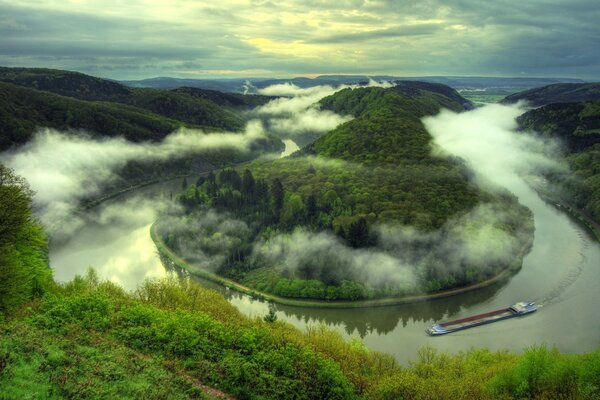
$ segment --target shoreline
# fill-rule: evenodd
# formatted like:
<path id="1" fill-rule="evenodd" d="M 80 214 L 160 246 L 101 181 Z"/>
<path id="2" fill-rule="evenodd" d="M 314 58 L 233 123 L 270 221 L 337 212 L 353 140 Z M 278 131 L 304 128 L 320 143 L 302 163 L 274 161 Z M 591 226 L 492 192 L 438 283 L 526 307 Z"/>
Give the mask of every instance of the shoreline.
<path id="1" fill-rule="evenodd" d="M 600 243 L 600 224 L 591 218 L 584 212 L 578 208 L 571 205 L 571 204 L 564 202 L 553 196 L 549 190 L 543 188 L 540 184 L 535 182 L 530 179 L 524 179 L 527 184 L 532 188 L 543 201 L 564 212 L 582 226 L 587 229 L 590 234 Z"/>
<path id="2" fill-rule="evenodd" d="M 331 301 L 312 299 L 287 298 L 259 291 L 208 271 L 195 267 L 179 256 L 166 245 L 157 233 L 157 220 L 150 226 L 150 235 L 160 255 L 168 260 L 175 266 L 189 273 L 257 299 L 288 306 L 341 309 L 346 308 L 362 308 L 388 306 L 415 303 L 448 297 L 487 287 L 499 282 L 511 276 L 513 272 L 521 268 L 523 258 L 531 247 L 531 243 L 523 247 L 518 264 L 514 262 L 494 276 L 486 280 L 461 287 L 433 293 L 363 300 Z"/>

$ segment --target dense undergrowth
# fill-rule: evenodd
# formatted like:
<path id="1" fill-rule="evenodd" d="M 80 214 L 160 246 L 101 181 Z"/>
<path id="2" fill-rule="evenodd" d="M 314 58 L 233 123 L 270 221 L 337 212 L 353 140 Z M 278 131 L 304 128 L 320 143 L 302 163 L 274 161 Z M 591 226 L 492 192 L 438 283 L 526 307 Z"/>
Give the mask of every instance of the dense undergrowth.
<path id="1" fill-rule="evenodd" d="M 17 314 L 5 320 L 0 329 L 0 393 L 2 398 L 207 398 L 202 384 L 217 388 L 237 398 L 327 399 L 451 399 L 535 398 L 540 399 L 600 399 L 600 351 L 582 355 L 565 355 L 543 346 L 526 349 L 523 355 L 474 350 L 456 355 L 441 354 L 430 348 L 421 349 L 418 359 L 406 367 L 399 366 L 391 356 L 369 350 L 358 340 L 346 341 L 337 333 L 316 325 L 304 333 L 283 322 L 265 322 L 260 318 L 250 319 L 243 316 L 218 293 L 191 282 L 173 277 L 144 283 L 133 293 L 127 293 L 117 285 L 99 281 L 93 270 L 85 277 L 78 277 L 66 284 L 58 284 L 43 296 L 30 302 Z"/>

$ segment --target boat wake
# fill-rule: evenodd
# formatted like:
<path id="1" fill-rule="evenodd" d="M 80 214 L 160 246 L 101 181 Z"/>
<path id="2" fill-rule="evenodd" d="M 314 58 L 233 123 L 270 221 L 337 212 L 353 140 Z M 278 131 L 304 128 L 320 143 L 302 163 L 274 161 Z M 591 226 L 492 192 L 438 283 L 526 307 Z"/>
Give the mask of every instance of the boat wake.
<path id="1" fill-rule="evenodd" d="M 536 299 L 535 301 L 540 307 L 545 306 L 547 307 L 561 302 L 567 300 L 562 296 L 564 292 L 579 279 L 585 268 L 586 260 L 585 251 L 590 245 L 589 241 L 582 232 L 578 232 L 579 238 L 580 236 L 582 247 L 579 253 L 580 260 L 573 267 L 569 269 L 553 288 L 540 298 Z"/>

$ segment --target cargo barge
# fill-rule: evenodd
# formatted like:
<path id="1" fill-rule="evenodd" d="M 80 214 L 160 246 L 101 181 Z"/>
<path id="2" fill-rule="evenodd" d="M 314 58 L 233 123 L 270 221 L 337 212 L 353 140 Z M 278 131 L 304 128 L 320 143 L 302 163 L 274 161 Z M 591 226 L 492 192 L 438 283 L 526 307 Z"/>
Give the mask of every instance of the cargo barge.
<path id="1" fill-rule="evenodd" d="M 537 311 L 538 307 L 534 302 L 520 302 L 510 307 L 468 317 L 452 321 L 435 324 L 426 330 L 427 334 L 434 336 L 446 334 L 457 331 L 510 318 L 529 314 Z"/>

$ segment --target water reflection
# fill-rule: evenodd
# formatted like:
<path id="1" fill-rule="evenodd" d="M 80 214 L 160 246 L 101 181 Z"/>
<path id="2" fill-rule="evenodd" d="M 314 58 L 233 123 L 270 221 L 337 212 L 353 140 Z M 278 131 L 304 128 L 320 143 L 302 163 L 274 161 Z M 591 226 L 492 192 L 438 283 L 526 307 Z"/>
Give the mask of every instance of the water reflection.
<path id="1" fill-rule="evenodd" d="M 76 275 L 85 274 L 89 267 L 93 267 L 101 277 L 117 283 L 130 290 L 134 289 L 145 279 L 165 276 L 166 272 L 157 254 L 156 249 L 149 235 L 149 228 L 156 218 L 159 206 L 163 201 L 172 197 L 173 193 L 181 187 L 181 179 L 140 189 L 108 201 L 84 213 L 72 216 L 70 220 L 64 220 L 53 234 L 50 252 L 50 261 L 56 281 L 69 281 Z"/>

